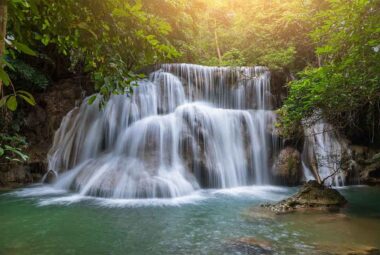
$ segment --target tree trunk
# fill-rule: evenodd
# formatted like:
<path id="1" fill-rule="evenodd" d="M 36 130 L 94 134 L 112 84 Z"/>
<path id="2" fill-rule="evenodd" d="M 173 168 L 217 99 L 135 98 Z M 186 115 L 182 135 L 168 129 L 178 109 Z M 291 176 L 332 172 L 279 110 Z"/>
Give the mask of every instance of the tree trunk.
<path id="1" fill-rule="evenodd" d="M 219 65 L 223 64 L 222 63 L 222 58 L 220 49 L 219 45 L 218 38 L 216 30 L 215 29 L 214 35 L 215 33 L 215 41 L 217 53 L 219 62 Z"/>
<path id="2" fill-rule="evenodd" d="M 7 4 L 7 0 L 0 0 L 0 64 L 2 69 L 4 65 L 5 64 L 1 63 L 1 59 L 3 58 L 5 51 L 5 42 L 7 25 L 8 13 Z M 3 82 L 0 79 L 0 94 L 1 96 Z"/>
<path id="3" fill-rule="evenodd" d="M 218 57 L 219 63 L 220 66 L 222 63 L 222 58 L 220 49 L 219 44 L 217 32 L 216 28 L 217 29 L 216 19 L 215 21 L 214 32 L 215 43 Z"/>
<path id="4" fill-rule="evenodd" d="M 317 55 L 318 65 L 318 67 L 321 67 L 322 66 L 322 62 L 321 57 L 320 55 Z"/>
<path id="5" fill-rule="evenodd" d="M 316 159 L 315 155 L 313 155 L 310 162 L 311 167 L 314 174 L 314 176 L 319 184 L 322 184 L 322 182 L 319 172 L 317 159 Z"/>
<path id="6" fill-rule="evenodd" d="M 317 166 L 313 164 L 312 167 L 312 171 L 314 172 L 314 176 L 315 176 L 317 181 L 319 184 L 323 184 L 319 173 L 318 168 Z"/>

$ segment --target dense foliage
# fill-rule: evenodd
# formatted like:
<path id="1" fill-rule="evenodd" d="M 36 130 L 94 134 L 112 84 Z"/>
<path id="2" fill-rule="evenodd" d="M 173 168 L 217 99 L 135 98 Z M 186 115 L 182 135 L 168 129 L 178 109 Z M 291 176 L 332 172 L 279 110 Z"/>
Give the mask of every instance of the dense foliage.
<path id="1" fill-rule="evenodd" d="M 274 0 L 270 1 L 264 0 L 247 1 L 241 0 L 224 0 L 220 1 L 203 1 L 203 11 L 196 13 L 196 33 L 192 34 L 192 40 L 187 42 L 188 47 L 181 47 L 186 49 L 184 57 L 193 56 L 183 60 L 212 65 L 265 65 L 274 70 L 284 69 L 291 70 L 300 70 L 309 63 L 316 62 L 311 39 L 308 35 L 315 25 L 310 19 L 325 6 L 324 1 L 306 1 L 292 0 L 286 1 Z"/>
<path id="2" fill-rule="evenodd" d="M 319 25 L 310 33 L 317 47 L 316 52 L 320 60 L 318 67 L 310 66 L 300 73 L 298 79 L 290 83 L 290 94 L 282 110 L 283 116 L 283 123 L 289 130 L 303 119 L 314 115 L 314 120 L 323 118 L 334 124 L 338 128 L 347 129 L 353 132 L 363 130 L 373 142 L 375 132 L 379 129 L 380 85 L 380 1 L 363 1 L 329 0 L 329 6 L 326 10 L 319 12 L 314 21 Z M 315 116 L 317 109 L 323 110 L 317 112 L 319 116 Z"/>
<path id="3" fill-rule="evenodd" d="M 312 116 L 323 118 L 352 133 L 358 130 L 374 138 L 373 134 L 380 129 L 379 75 L 380 71 L 380 1 L 376 0 L 269 0 L 78 0 L 0 0 L 0 105 L 3 137 L 16 137 L 18 132 L 6 124 L 9 119 L 9 111 L 15 111 L 18 105 L 26 103 L 34 105 L 35 101 L 30 92 L 46 89 L 52 79 L 50 73 L 36 63 L 48 63 L 52 65 L 59 58 L 68 63 L 67 71 L 90 76 L 103 101 L 114 93 L 131 92 L 133 81 L 140 78 L 139 70 L 150 64 L 173 61 L 225 66 L 264 65 L 274 70 L 292 74 L 297 79 L 289 84 L 289 96 L 284 105 L 280 110 L 281 122 L 285 135 L 291 135 L 302 120 Z M 0 144 L 3 149 L 8 139 L 1 139 Z M 91 102 L 98 96 L 92 96 Z"/>
<path id="4" fill-rule="evenodd" d="M 4 107 L 11 111 L 15 111 L 20 103 L 21 98 L 31 105 L 35 104 L 33 96 L 24 89 L 34 85 L 43 88 L 47 86 L 49 80 L 30 64 L 37 61 L 47 61 L 52 59 L 56 56 L 46 54 L 48 48 L 54 48 L 53 54 L 58 54 L 68 59 L 70 63 L 72 72 L 89 73 L 102 99 L 106 100 L 113 93 L 121 93 L 130 92 L 132 82 L 141 77 L 136 71 L 143 66 L 179 56 L 179 54 L 166 38 L 171 29 L 170 25 L 155 14 L 145 11 L 141 1 L 108 0 L 58 1 L 32 0 L 0 0 L 1 21 L 0 64 L 0 105 L 3 109 L 2 122 L 0 133 L 14 133 L 10 125 L 3 125 L 8 119 Z M 34 59 L 29 59 L 29 65 L 22 61 L 27 54 Z M 5 148 L 7 140 L 1 139 L 0 144 Z"/>
<path id="5" fill-rule="evenodd" d="M 122 0 L 104 1 L 97 0 L 81 1 L 55 1 L 25 0 L 21 1 L 11 0 L 9 4 L 9 29 L 7 36 L 10 46 L 19 40 L 36 50 L 45 46 L 54 45 L 60 53 L 69 57 L 74 71 L 80 64 L 86 72 L 91 72 L 98 91 L 106 98 L 111 92 L 124 93 L 124 91 L 137 76 L 132 72 L 145 65 L 177 56 L 178 52 L 168 43 L 165 37 L 171 30 L 170 26 L 164 21 L 156 16 L 142 10 L 142 3 L 138 1 L 130 3 Z"/>

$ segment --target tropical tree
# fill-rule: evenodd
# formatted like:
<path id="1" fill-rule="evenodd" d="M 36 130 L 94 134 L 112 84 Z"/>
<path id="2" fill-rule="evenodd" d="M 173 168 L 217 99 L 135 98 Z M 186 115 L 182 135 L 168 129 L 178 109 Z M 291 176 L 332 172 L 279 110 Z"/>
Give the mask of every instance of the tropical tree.
<path id="1" fill-rule="evenodd" d="M 0 0 L 0 7 L 0 107 L 15 111 L 21 99 L 32 105 L 36 104 L 33 96 L 22 88 L 16 87 L 11 79 L 9 74 L 16 70 L 14 63 L 25 55 L 41 58 L 43 50 L 49 47 L 55 48 L 57 53 L 69 59 L 72 72 L 80 70 L 90 75 L 95 84 L 95 88 L 99 93 L 91 98 L 90 103 L 98 96 L 104 103 L 111 94 L 131 93 L 133 81 L 142 77 L 137 70 L 144 66 L 179 56 L 179 54 L 166 38 L 171 31 L 170 25 L 158 16 L 143 9 L 142 1 L 108 0 L 85 0 L 81 1 L 69 0 L 62 1 L 32 0 Z M 6 140 L 2 139 L 0 147 L 5 147 Z"/>
<path id="2" fill-rule="evenodd" d="M 329 8 L 318 13 L 315 18 L 317 25 L 311 34 L 314 42 L 317 46 L 316 51 L 319 61 L 316 65 L 307 68 L 299 74 L 299 79 L 290 83 L 290 94 L 282 110 L 283 116 L 283 124 L 290 130 L 294 127 L 303 119 L 315 115 L 317 109 L 320 116 L 314 120 L 323 118 L 343 130 L 349 130 L 350 136 L 354 133 L 365 133 L 369 142 L 374 142 L 376 130 L 380 127 L 375 124 L 379 118 L 380 92 L 380 27 L 380 6 L 379 1 L 373 0 L 354 1 L 344 0 L 328 0 Z"/>

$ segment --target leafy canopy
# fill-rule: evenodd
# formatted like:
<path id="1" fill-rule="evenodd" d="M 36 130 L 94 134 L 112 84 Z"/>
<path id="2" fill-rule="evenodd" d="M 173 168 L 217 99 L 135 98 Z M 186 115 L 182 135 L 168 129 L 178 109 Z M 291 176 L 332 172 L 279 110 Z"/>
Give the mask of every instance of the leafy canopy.
<path id="1" fill-rule="evenodd" d="M 319 117 L 326 119 L 338 127 L 345 128 L 352 128 L 356 126 L 371 127 L 378 116 L 378 111 L 380 103 L 380 26 L 380 6 L 379 1 L 366 0 L 360 1 L 338 0 L 328 0 L 329 8 L 318 13 L 314 20 L 319 25 L 310 33 L 317 47 L 316 52 L 320 60 L 320 67 L 308 67 L 299 74 L 299 79 L 289 83 L 290 93 L 282 109 L 283 123 L 289 130 L 303 119 L 309 117 L 314 114 L 316 109 L 321 109 Z"/>

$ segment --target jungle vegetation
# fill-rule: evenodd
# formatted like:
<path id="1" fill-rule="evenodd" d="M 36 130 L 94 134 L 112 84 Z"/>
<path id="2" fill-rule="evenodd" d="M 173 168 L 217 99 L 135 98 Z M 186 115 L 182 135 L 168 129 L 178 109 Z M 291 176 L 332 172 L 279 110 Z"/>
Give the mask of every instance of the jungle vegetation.
<path id="1" fill-rule="evenodd" d="M 279 124 L 284 136 L 291 137 L 301 122 L 306 118 L 318 119 L 323 118 L 352 137 L 364 137 L 367 143 L 378 143 L 380 139 L 377 133 L 380 129 L 380 0 L 171 0 L 0 0 L 0 156 L 9 160 L 26 160 L 27 156 L 22 152 L 27 143 L 20 133 L 22 122 L 18 116 L 23 107 L 31 107 L 36 103 L 33 97 L 34 91 L 44 91 L 55 80 L 57 65 L 69 73 L 89 76 L 99 94 L 92 97 L 91 102 L 98 96 L 105 102 L 111 94 L 132 93 L 134 80 L 144 77 L 138 72 L 145 66 L 165 62 L 186 62 L 206 65 L 227 66 L 260 65 L 269 67 L 273 72 L 281 72 L 292 78 L 287 85 L 288 96 L 279 112 Z"/>

